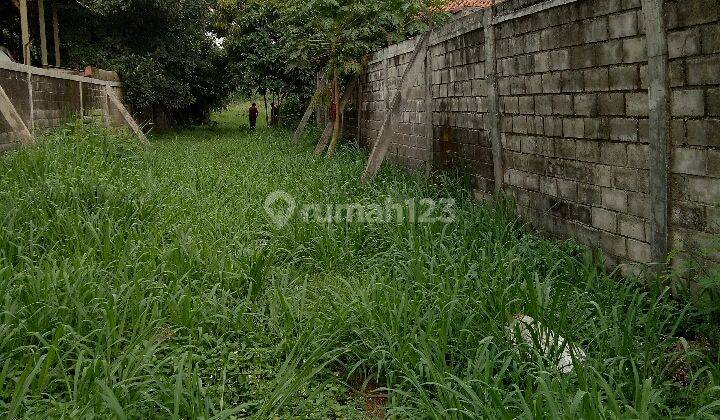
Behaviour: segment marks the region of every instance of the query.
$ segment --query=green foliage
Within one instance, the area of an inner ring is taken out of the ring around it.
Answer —
[[[16,7],[12,5],[10,1],[0,1],[0,46],[7,48],[16,61],[22,61],[22,42],[20,32],[20,21],[19,14]]]
[[[445,0],[313,0],[301,2],[293,0],[249,1],[217,0],[80,0],[63,3],[61,14],[64,65],[70,67],[94,66],[117,71],[124,83],[126,101],[139,113],[159,109],[169,112],[176,124],[205,123],[211,110],[223,104],[230,92],[238,90],[248,96],[253,93],[268,94],[278,104],[291,95],[305,104],[315,88],[314,78],[318,70],[339,68],[341,77],[360,72],[366,55],[383,45],[426,30],[428,25],[442,18],[441,7]],[[0,41],[19,51],[19,29],[16,10],[10,5],[0,3]]]
[[[69,5],[63,9],[63,37],[67,52],[65,56],[66,65],[81,67],[91,65],[118,71],[124,83],[125,98],[136,111],[146,111],[157,107],[168,111],[178,124],[203,122],[208,118],[210,110],[221,105],[230,89],[229,81],[225,74],[225,53],[215,45],[209,33],[210,26],[208,18],[211,2],[207,0],[122,0],[84,0],[83,6]]]
[[[509,205],[477,203],[450,178],[433,185],[388,164],[372,186],[361,187],[358,180],[367,156],[355,150],[341,149],[333,162],[310,154],[316,130],[295,145],[284,130],[241,131],[236,115],[246,108],[240,105],[219,116],[219,125],[155,138],[151,149],[142,150],[130,136],[87,126],[68,126],[41,140],[40,145],[0,157],[0,356],[0,416],[158,418],[363,418],[362,382],[388,388],[386,415],[403,418],[645,418],[688,416],[711,418],[720,414],[720,373],[717,350],[697,346],[682,339],[698,316],[695,309],[673,299],[665,287],[636,278],[610,277],[579,245],[546,240],[524,229]],[[308,224],[297,218],[280,230],[263,215],[264,197],[282,188],[303,203],[384,203],[386,198],[453,197],[457,200],[457,220],[450,224]],[[586,350],[589,358],[570,374],[561,374],[549,359],[528,348],[515,348],[504,332],[508,319],[518,312],[530,314]],[[681,382],[676,377],[681,368],[688,374]]]
[[[674,252],[674,270],[669,277],[674,283],[676,293],[691,301],[699,309],[697,314],[699,318],[696,323],[698,330],[694,333],[710,337],[715,343],[720,343],[720,330],[714,326],[720,325],[720,272],[717,268],[717,260],[720,253],[720,236],[715,236],[711,242],[702,245],[690,242],[686,243],[683,252]],[[711,325],[714,327],[704,328]],[[717,228],[717,225],[710,228]]]
[[[313,88],[314,69],[301,69],[288,65],[286,45],[282,41],[283,31],[280,10],[273,2],[249,2],[233,3],[217,11],[213,20],[217,35],[225,38],[224,45],[228,55],[228,71],[236,77],[234,85],[248,95],[254,92],[262,93],[267,92],[276,94],[299,93],[307,94],[309,89]]]
[[[224,38],[224,46],[228,55],[228,72],[234,76],[234,85],[248,95],[255,91],[261,94],[270,93],[279,98],[289,94],[304,100],[311,95],[315,86],[314,76],[318,70],[330,70],[338,66],[343,76],[360,73],[366,55],[388,42],[427,30],[428,24],[438,20],[442,16],[438,12],[443,1],[437,0],[390,1],[326,0],[315,0],[304,2],[285,0],[261,1],[251,0],[243,2],[219,1],[213,11],[213,30],[218,37]],[[315,99],[319,102],[328,101],[325,97]]]
[[[284,34],[288,47],[289,56],[297,65],[339,68],[344,74],[359,73],[366,55],[382,46],[426,30],[431,24],[445,16],[440,12],[445,1],[437,0],[415,0],[411,1],[391,0],[312,0],[301,2],[288,0],[283,3],[283,25],[286,29]]]
[[[227,77],[227,61],[225,51],[216,45],[216,40],[210,32],[212,0],[79,0],[75,2],[60,2],[60,14],[63,67],[80,68],[91,66],[118,71],[124,84],[124,98],[138,114],[159,109],[168,113],[177,124],[201,123],[207,120],[211,110],[222,105],[232,88],[232,78]],[[19,13],[9,2],[0,2],[0,45],[8,45],[16,59],[21,59]],[[39,45],[36,27],[31,26],[31,35],[34,39],[32,51],[34,65],[39,62]]]

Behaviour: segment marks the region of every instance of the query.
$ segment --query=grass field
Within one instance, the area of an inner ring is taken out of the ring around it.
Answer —
[[[382,415],[399,418],[637,418],[680,417],[713,418],[720,415],[720,373],[717,325],[709,316],[675,298],[657,282],[608,275],[588,252],[572,242],[554,242],[535,235],[518,222],[509,204],[480,204],[469,197],[461,182],[445,178],[431,183],[387,165],[369,188],[358,185],[366,154],[346,147],[332,160],[312,157],[313,130],[300,145],[290,144],[290,132],[263,128],[248,133],[237,106],[216,117],[218,125],[154,137],[151,149],[143,150],[129,137],[73,123],[44,138],[40,146],[0,157],[0,416],[38,418],[312,418],[364,418]],[[268,193],[283,189],[302,203],[358,203],[369,205],[412,198],[456,199],[454,223],[307,223],[297,217],[281,228],[268,219],[263,206]],[[513,346],[505,327],[516,313],[530,314],[584,349],[588,357],[570,374],[559,373],[553,361],[527,346]]]

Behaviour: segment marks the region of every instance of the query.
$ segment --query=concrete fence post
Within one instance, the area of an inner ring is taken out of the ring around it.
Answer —
[[[390,108],[389,85],[389,49],[386,49],[386,55],[384,59],[383,66],[384,88],[383,93],[384,99],[385,109],[387,112]]]
[[[84,122],[84,118],[85,114],[84,109],[84,96],[83,92],[84,86],[82,81],[79,82],[79,89],[80,109],[80,117],[83,122]]]
[[[58,11],[58,0],[53,0],[52,12],[53,26],[54,47],[55,51],[55,66],[60,68],[61,64],[60,39],[60,33]]]
[[[28,98],[29,102],[29,129],[33,136],[35,134],[35,120],[34,103],[34,99],[32,79],[32,74],[31,70],[28,70],[27,75]]]
[[[41,50],[41,62],[43,67],[47,67],[48,63],[47,37],[46,30],[45,13],[44,0],[38,0],[38,19],[40,36]]]
[[[429,41],[432,31],[428,30],[425,34],[417,38],[411,58],[404,71],[390,105],[389,110],[386,114],[378,135],[374,141],[372,150],[367,165],[363,174],[361,180],[364,185],[374,177],[387,154],[392,139],[395,135],[398,124],[405,104],[411,96],[411,91],[416,85],[416,81],[423,75],[422,73],[425,69],[425,61],[428,50]]]
[[[102,105],[103,107],[103,111],[104,123],[105,127],[110,127],[111,123],[110,114],[109,101],[110,99],[108,94],[107,89],[103,88],[103,101]]]
[[[432,62],[431,46],[428,44],[426,53],[424,75],[424,116],[426,148],[426,176],[430,176],[433,168],[434,152],[433,125],[433,114],[432,77],[433,69]]]
[[[646,33],[648,65],[649,134],[650,151],[649,166],[649,189],[651,233],[650,237],[652,262],[658,264],[659,269],[665,261],[669,251],[669,237],[668,218],[669,210],[668,187],[669,159],[670,109],[669,65],[667,35],[663,4],[664,0],[642,0],[642,11]]]
[[[20,0],[19,4],[20,12],[21,35],[23,51],[23,63],[28,66],[31,65],[31,43],[29,27],[28,14],[27,0]]]
[[[494,13],[492,8],[487,8],[484,13],[483,20],[485,44],[484,43],[485,55],[485,72],[487,91],[487,97],[488,105],[486,122],[486,130],[489,136],[492,148],[493,161],[495,184],[495,191],[497,195],[502,191],[504,174],[502,152],[501,130],[500,119],[497,74],[497,65],[495,45],[495,28],[493,22],[493,17]]]

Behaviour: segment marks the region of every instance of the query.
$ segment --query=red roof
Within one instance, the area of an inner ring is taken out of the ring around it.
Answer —
[[[451,0],[446,6],[445,10],[455,13],[467,9],[482,9],[490,7],[494,4],[503,1],[501,0]]]

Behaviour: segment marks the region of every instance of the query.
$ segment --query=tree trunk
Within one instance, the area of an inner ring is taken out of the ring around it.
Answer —
[[[269,126],[269,114],[267,96],[267,92],[263,93],[264,100],[265,112],[266,126]]]
[[[317,95],[320,95],[320,92],[324,92],[326,83],[324,75],[320,70],[317,74],[316,89]],[[325,119],[326,114],[323,111],[322,107],[316,107],[315,112],[315,117],[317,126],[323,126],[326,124]]]
[[[340,126],[341,122],[340,120],[341,110],[339,87],[339,78],[337,64],[334,69],[333,78],[333,82],[334,96],[333,100],[335,105],[334,126],[332,140],[328,148],[328,152],[327,154],[328,158],[332,158],[334,154],[339,138],[340,132]]]
[[[277,123],[277,114],[275,106],[276,106],[276,93],[272,91],[271,106],[271,115],[270,122],[271,120],[271,125],[275,126]]]

